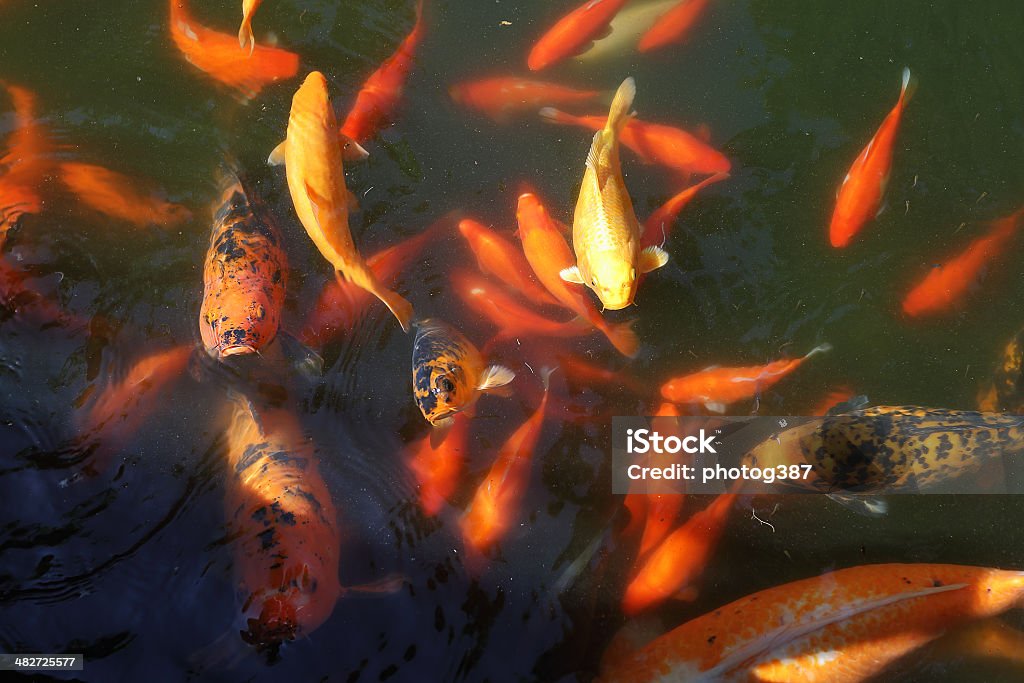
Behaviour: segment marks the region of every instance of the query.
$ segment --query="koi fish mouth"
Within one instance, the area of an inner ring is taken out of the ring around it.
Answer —
[[[256,349],[252,346],[242,344],[244,345],[235,345],[222,347],[220,351],[221,356],[225,357],[239,355],[247,355],[256,353]]]

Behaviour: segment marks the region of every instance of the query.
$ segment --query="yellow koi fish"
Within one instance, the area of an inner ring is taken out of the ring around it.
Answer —
[[[574,216],[573,229],[573,243],[577,265],[561,271],[560,275],[564,281],[586,285],[593,290],[606,309],[619,310],[633,303],[639,274],[649,272],[662,266],[668,261],[668,254],[656,245],[640,250],[641,229],[622,175],[619,154],[619,137],[630,116],[636,90],[634,79],[630,77],[623,82],[616,93],[604,128],[596,133],[586,161],[586,169]]]

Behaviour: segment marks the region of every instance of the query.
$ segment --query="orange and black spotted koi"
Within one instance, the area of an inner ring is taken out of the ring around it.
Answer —
[[[982,411],[1023,413],[1024,409],[1024,329],[1021,329],[1005,347],[998,365],[990,381],[984,385],[978,397],[978,408]]]
[[[277,336],[285,293],[288,268],[281,236],[269,213],[258,199],[249,195],[237,177],[231,175],[214,218],[214,225],[204,270],[204,294],[200,315],[200,328],[203,344],[210,355],[218,358],[235,355],[257,353]]]
[[[416,324],[417,330],[413,346],[412,373],[414,398],[424,417],[435,427],[451,426],[455,414],[472,406],[479,394],[502,386],[512,381],[516,375],[509,369],[499,365],[484,366],[484,362],[477,347],[457,330],[439,320],[427,319]]]
[[[308,635],[329,617],[343,591],[339,578],[340,534],[335,508],[328,489],[317,468],[314,449],[293,415],[285,409],[266,409],[255,416],[250,406],[236,406],[227,438],[228,478],[225,507],[231,531],[239,535],[235,545],[235,572],[244,597],[242,608],[247,627],[242,633],[242,639],[261,650],[273,648],[285,641]]]

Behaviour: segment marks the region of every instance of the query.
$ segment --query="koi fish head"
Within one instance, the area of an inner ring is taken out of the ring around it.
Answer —
[[[413,351],[413,386],[414,398],[424,417],[434,426],[446,425],[454,414],[468,407],[476,397],[475,377],[472,381],[470,375],[479,371],[467,371],[468,358],[479,354],[472,345],[461,333],[442,322],[433,320],[426,320],[419,323]]]
[[[637,286],[637,271],[634,265],[616,254],[609,252],[602,252],[591,257],[588,270],[584,284],[591,288],[600,300],[605,309],[612,310],[620,310],[632,304],[634,299]]]
[[[253,354],[271,342],[276,334],[278,323],[277,319],[268,313],[269,301],[259,301],[257,296],[251,300],[238,302],[238,305],[232,306],[230,301],[225,301],[224,305],[213,311],[214,315],[205,321],[210,330],[203,329],[207,349],[213,356],[222,357]]]

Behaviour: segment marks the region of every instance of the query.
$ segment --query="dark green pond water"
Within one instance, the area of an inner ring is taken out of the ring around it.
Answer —
[[[492,357],[520,373],[512,398],[484,397],[474,421],[470,453],[453,505],[435,519],[422,514],[403,448],[428,431],[410,395],[411,340],[378,303],[354,331],[318,349],[325,361],[322,377],[288,379],[300,421],[311,437],[341,520],[341,582],[353,586],[397,574],[407,582],[394,594],[342,596],[329,620],[307,637],[285,645],[272,663],[240,643],[234,548],[224,512],[227,391],[217,374],[195,369],[161,396],[157,410],[99,473],[81,474],[95,455],[76,433],[76,418],[86,400],[148,353],[198,341],[197,323],[218,166],[231,155],[269,204],[284,234],[291,270],[283,328],[297,330],[332,274],[295,217],[282,170],[266,168],[267,153],[283,138],[292,94],[310,69],[324,71],[340,111],[413,26],[413,3],[402,0],[269,0],[256,14],[256,38],[301,54],[299,74],[243,104],[184,60],[170,38],[167,2],[0,0],[0,79],[36,92],[42,119],[60,145],[56,154],[136,176],[192,210],[193,219],[173,229],[141,228],[82,210],[58,194],[11,232],[1,257],[28,273],[31,286],[84,324],[50,324],[6,301],[0,319],[0,651],[87,654],[85,671],[52,675],[59,680],[434,681],[590,680],[598,673],[602,651],[625,620],[618,610],[629,561],[611,540],[565,591],[559,580],[592,540],[622,522],[621,497],[610,494],[610,416],[648,413],[652,401],[606,388],[572,389],[558,374],[518,521],[482,570],[467,566],[456,520],[504,439],[536,406],[538,382],[527,367],[536,348],[562,347],[651,383],[713,365],[755,365],[830,342],[835,347],[762,395],[756,410],[765,415],[799,415],[841,385],[879,404],[975,409],[978,388],[995,370],[1001,349],[1024,324],[1020,244],[1011,244],[956,309],[924,323],[907,319],[899,309],[904,294],[929,270],[1024,203],[1024,3],[723,1],[712,3],[686,43],[644,56],[627,49],[588,61],[567,60],[540,77],[581,88],[612,89],[630,74],[638,84],[636,107],[643,118],[691,129],[704,125],[732,163],[732,178],[709,187],[686,209],[667,243],[670,264],[644,280],[634,308],[607,316],[616,321],[636,317],[642,349],[629,363],[598,336],[499,347]],[[538,36],[577,1],[426,0],[424,37],[394,125],[367,144],[369,159],[346,170],[362,209],[350,220],[357,245],[367,255],[416,234],[453,211],[511,231],[521,182],[534,185],[561,219],[570,219],[591,133],[543,123],[531,113],[499,125],[451,101],[450,84],[496,73],[526,75],[526,55]],[[1024,570],[1024,497],[895,496],[884,518],[864,518],[818,495],[755,501],[772,531],[740,504],[702,577],[696,602],[671,602],[645,617],[663,631],[748,593],[839,568],[879,562],[956,563]],[[829,247],[827,229],[840,180],[896,100],[902,67],[910,66],[920,85],[903,118],[884,210],[845,250]],[[443,317],[482,346],[494,331],[453,296],[449,274],[474,262],[453,225],[401,274],[398,287],[422,317]],[[1021,680],[1024,664],[982,658],[934,645],[893,668],[884,681]],[[623,154],[626,182],[642,218],[680,188],[668,173]],[[196,21],[230,34],[237,30],[239,2],[193,2]],[[195,657],[227,633],[232,664],[207,668]],[[15,127],[7,99],[0,100],[0,134]],[[732,415],[752,412],[749,401],[732,405]]]

